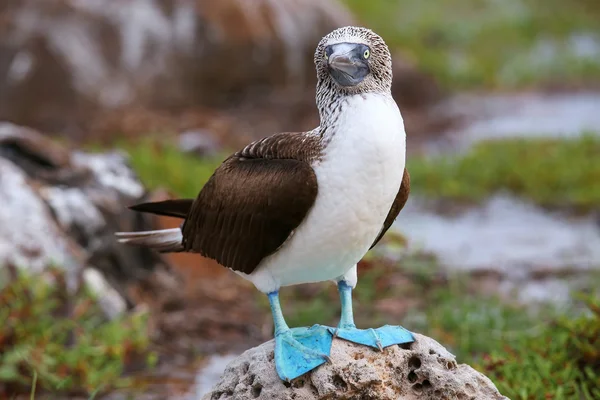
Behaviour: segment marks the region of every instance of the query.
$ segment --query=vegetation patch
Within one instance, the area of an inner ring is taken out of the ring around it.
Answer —
[[[600,297],[586,296],[581,298],[588,308],[588,312],[575,318],[562,317],[555,320],[535,336],[516,337],[506,342],[502,349],[497,350],[484,358],[481,368],[496,384],[499,390],[513,400],[559,399],[580,399],[591,400],[600,398]]]
[[[0,285],[0,397],[12,394],[38,392],[68,395],[94,396],[116,388],[127,387],[132,383],[124,374],[130,369],[154,362],[154,354],[146,352],[150,341],[147,335],[146,315],[140,313],[130,314],[108,321],[98,307],[95,296],[82,285],[74,296],[68,293],[64,275],[60,270],[51,268],[42,274],[25,274],[12,267],[4,267],[4,273],[8,271],[9,278]]]
[[[195,198],[200,190],[227,155],[211,157],[200,157],[182,152],[174,145],[152,138],[139,141],[119,143],[119,147],[126,151],[130,157],[130,163],[140,179],[148,189],[166,188],[179,197],[186,198]]]
[[[482,142],[476,145],[465,154],[432,158],[412,158],[407,161],[411,177],[411,188],[414,192],[433,198],[439,198],[470,202],[482,200],[497,192],[506,192],[529,199],[543,207],[572,208],[582,211],[586,211],[596,208],[600,201],[600,136],[587,134],[575,139],[513,139]]]
[[[344,0],[361,22],[380,33],[391,46],[402,49],[420,68],[433,74],[448,88],[519,88],[531,86],[560,84],[581,86],[585,81],[600,81],[600,26],[597,22],[600,15],[600,4],[595,0],[517,0],[497,1],[475,0],[402,0],[398,1],[380,0],[374,1]]]

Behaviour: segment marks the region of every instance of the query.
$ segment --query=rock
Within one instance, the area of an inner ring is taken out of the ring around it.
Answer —
[[[340,399],[419,400],[428,399],[495,400],[505,399],[487,377],[465,364],[457,364],[453,355],[437,342],[423,335],[415,334],[416,341],[409,345],[388,347],[382,352],[342,340],[334,339],[331,354],[332,363],[324,365],[289,383],[282,382],[277,375],[273,360],[274,340],[270,341],[247,351],[228,365],[219,383],[208,393],[203,396],[201,400],[254,399],[302,400],[323,399]]]
[[[82,278],[99,293],[101,303],[108,315],[114,315],[133,305],[128,295],[128,285],[146,278],[157,268],[168,270],[167,264],[156,254],[148,250],[119,245],[114,238],[114,232],[121,230],[146,230],[154,228],[150,221],[127,210],[126,205],[145,200],[147,192],[127,164],[125,157],[118,153],[91,154],[79,151],[70,151],[33,130],[7,123],[0,123],[0,235],[0,273],[7,264],[33,273],[43,272],[46,267],[54,265],[64,270],[68,286],[74,291]]]
[[[0,4],[0,119],[83,140],[88,135],[108,140],[116,134],[134,136],[155,132],[160,134],[205,128],[220,137],[234,135],[233,147],[278,131],[313,129],[319,122],[314,100],[316,77],[313,61],[315,48],[321,37],[340,26],[359,23],[340,0],[253,0],[251,7],[243,0],[2,0]],[[408,56],[397,51],[394,58],[394,96],[403,109],[410,132],[429,131],[436,114],[424,115],[416,120],[409,115],[419,108],[435,103],[442,95],[433,78],[421,72]]]
[[[249,99],[266,91],[279,90],[296,92],[314,88],[315,76],[313,61],[314,49],[321,37],[333,29],[353,22],[352,16],[338,0],[254,0],[250,8],[245,0],[23,0],[3,2],[0,6],[0,118],[46,130],[66,132],[85,132],[93,116],[101,110],[115,110],[132,105],[171,109],[193,105],[220,106]]]

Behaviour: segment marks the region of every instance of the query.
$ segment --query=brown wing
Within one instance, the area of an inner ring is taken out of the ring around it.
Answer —
[[[277,250],[304,219],[314,203],[318,190],[316,177],[310,163],[311,157],[316,156],[317,143],[309,143],[314,138],[299,134],[278,134],[250,145],[229,158],[215,171],[194,202],[183,227],[183,244],[185,251],[196,252],[215,260],[225,267],[250,274],[264,258]]]
[[[386,218],[382,229],[372,245],[371,249],[377,244],[391,226],[406,203],[409,196],[410,190],[410,176],[406,168],[405,168],[400,188],[388,214]]]

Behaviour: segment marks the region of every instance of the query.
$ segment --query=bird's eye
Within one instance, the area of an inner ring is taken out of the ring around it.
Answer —
[[[329,60],[327,59],[329,58],[327,52],[325,51],[324,50],[323,55],[325,60]]]
[[[366,49],[363,54],[363,57],[366,59],[368,59],[370,55],[370,53],[369,49]]]

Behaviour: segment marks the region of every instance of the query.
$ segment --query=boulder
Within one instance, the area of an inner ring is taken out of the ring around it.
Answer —
[[[41,273],[49,266],[56,266],[64,271],[68,286],[74,291],[83,279],[100,295],[100,302],[109,316],[117,314],[133,304],[128,295],[129,285],[147,278],[156,268],[168,272],[170,267],[151,250],[120,245],[115,241],[114,232],[122,230],[147,230],[153,228],[153,223],[145,218],[127,210],[126,206],[146,199],[146,191],[128,165],[125,156],[117,152],[101,153],[90,153],[69,150],[34,130],[7,123],[0,123],[0,235],[0,274],[9,266],[24,269],[31,273]]]
[[[231,141],[233,146],[280,131],[313,129],[319,121],[314,101],[316,77],[313,59],[316,45],[323,36],[337,27],[359,23],[340,0],[252,0],[252,6],[245,0],[2,0],[0,4],[0,119],[83,140],[89,135],[109,141],[114,134],[144,135],[149,132],[166,133],[205,129]],[[433,78],[421,72],[407,55],[395,51],[393,94],[405,112],[405,117],[411,132],[431,131],[431,120],[437,120],[436,115],[420,115],[416,110],[435,103],[443,96]]]
[[[0,6],[0,118],[46,130],[70,133],[86,132],[101,111],[122,109],[127,106],[140,106],[164,109],[200,105],[219,107],[255,99],[266,92],[279,91],[296,93],[314,89],[315,75],[313,61],[314,49],[321,37],[333,29],[353,22],[352,16],[340,2],[315,0],[254,0],[251,7],[245,0],[24,0],[3,2]]]
[[[387,347],[383,352],[339,339],[334,339],[331,354],[332,361],[288,383],[280,380],[276,372],[273,359],[274,341],[270,341],[245,352],[227,366],[218,384],[208,393],[203,396],[201,400],[255,399],[302,400],[325,399],[332,400],[336,399],[421,400],[427,399],[470,400],[499,400],[507,398],[499,393],[495,386],[487,377],[465,364],[457,364],[455,357],[436,341],[420,334],[415,334],[416,340],[413,344]]]

